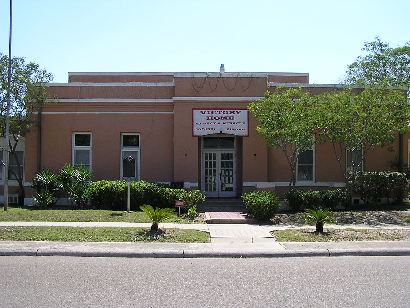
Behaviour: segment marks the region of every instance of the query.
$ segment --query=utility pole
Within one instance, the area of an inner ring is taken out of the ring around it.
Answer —
[[[9,124],[10,108],[11,76],[11,72],[12,58],[11,54],[12,36],[12,0],[10,0],[10,6],[9,13],[10,11],[9,43],[8,67],[8,78],[7,99],[7,103],[6,124],[5,149],[4,153],[5,157],[4,185],[4,211],[8,211],[8,181],[9,159]]]

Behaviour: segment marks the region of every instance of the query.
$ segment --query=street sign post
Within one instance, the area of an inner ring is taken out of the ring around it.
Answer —
[[[180,217],[180,213],[181,207],[185,206],[184,205],[184,201],[182,200],[181,200],[177,199],[179,200],[175,200],[174,204],[177,209],[178,207],[178,214]]]

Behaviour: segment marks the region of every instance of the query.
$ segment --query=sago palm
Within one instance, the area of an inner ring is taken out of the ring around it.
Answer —
[[[145,212],[152,222],[151,228],[151,232],[157,232],[158,230],[158,224],[162,222],[167,218],[173,215],[174,214],[174,210],[169,208],[160,208],[156,207],[155,209],[150,205],[144,205],[140,206],[140,209]]]
[[[315,223],[316,225],[316,232],[321,233],[323,233],[323,227],[324,223],[330,223],[335,222],[335,220],[333,216],[333,213],[327,210],[317,209],[318,210],[313,209],[309,209],[307,213],[304,218],[309,223]]]

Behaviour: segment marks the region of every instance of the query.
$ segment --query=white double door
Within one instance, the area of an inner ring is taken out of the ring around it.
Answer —
[[[206,150],[202,149],[202,191],[209,197],[236,197],[236,173],[235,150]]]

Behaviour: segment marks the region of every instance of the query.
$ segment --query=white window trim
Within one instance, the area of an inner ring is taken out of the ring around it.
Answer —
[[[348,166],[347,153],[349,150],[350,149],[346,148],[345,157],[346,157],[345,162],[345,168],[347,174],[348,171]],[[364,169],[364,163],[362,159],[362,164],[360,172],[361,170],[363,173]],[[363,159],[363,146],[361,150],[362,157]]]
[[[75,166],[74,161],[75,163],[75,150],[89,150],[90,152],[89,157],[90,155],[90,171],[92,171],[92,133],[90,132],[73,132],[72,135],[72,164],[73,168]],[[78,134],[86,134],[90,135],[90,146],[76,146],[75,143],[75,135]]]
[[[310,181],[298,181],[298,177],[299,167],[298,159],[297,158],[296,167],[296,183],[299,184],[303,185],[306,184],[310,184],[315,182],[315,170],[316,166],[315,151],[315,143],[313,143],[312,146],[313,157],[312,172],[312,180]]]
[[[136,173],[136,177],[135,181],[139,181],[140,179],[140,172],[141,168],[140,161],[141,138],[140,134],[138,133],[121,133],[120,136],[120,147],[121,145],[120,152],[120,180],[125,180],[129,178],[124,179],[123,176],[123,162],[122,155],[123,151],[135,151],[137,152],[136,165],[137,169]],[[124,148],[123,145],[123,138],[121,138],[125,135],[138,135],[139,141],[139,146],[137,147],[130,147]]]

